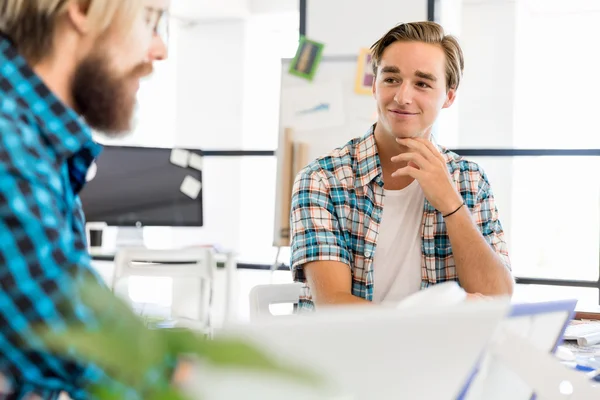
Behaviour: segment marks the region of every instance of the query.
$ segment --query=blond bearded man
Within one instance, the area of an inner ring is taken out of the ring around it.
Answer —
[[[83,215],[78,195],[84,184],[87,170],[102,148],[92,141],[91,128],[110,136],[120,135],[129,131],[140,79],[152,72],[154,62],[167,58],[166,45],[162,36],[169,0],[1,0],[0,9],[0,176],[0,399],[42,398],[55,400],[63,390],[75,399],[88,398],[85,388],[93,383],[113,381],[94,365],[73,362],[53,355],[40,344],[31,327],[62,328],[67,320],[76,320],[85,326],[94,326],[95,316],[81,304],[73,290],[75,282],[94,276],[86,243]],[[67,309],[59,308],[59,304],[68,304]]]

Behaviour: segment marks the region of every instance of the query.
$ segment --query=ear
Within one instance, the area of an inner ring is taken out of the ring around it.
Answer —
[[[81,35],[85,35],[91,33],[92,27],[87,14],[88,9],[84,2],[76,1],[69,1],[67,6],[67,10],[66,14],[68,21],[73,28]]]
[[[442,108],[449,108],[453,103],[456,97],[456,89],[450,88],[447,92],[445,101]]]

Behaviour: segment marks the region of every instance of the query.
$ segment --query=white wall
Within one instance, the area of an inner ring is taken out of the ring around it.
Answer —
[[[297,12],[299,9],[299,0],[249,0],[249,9],[252,14],[262,14],[267,13],[269,14],[280,13]]]
[[[369,47],[395,25],[404,22],[427,20],[427,0],[404,0],[400,1],[380,0],[363,1],[333,0],[307,0],[307,37],[326,44],[324,51],[324,55],[347,55],[358,54],[358,50],[363,47]]]
[[[460,29],[457,33],[465,56],[465,72],[458,93],[458,129],[455,138],[456,142],[446,142],[447,145],[458,148],[513,148],[514,129],[516,21],[516,4],[514,0],[462,0]],[[476,159],[488,174],[495,195],[501,218],[510,246],[512,237],[513,163],[510,159],[489,157]]]
[[[465,57],[465,73],[459,94],[461,101],[459,120],[459,146],[473,148],[512,147],[513,141],[514,109],[515,90],[514,86],[515,68],[515,57],[516,3],[510,0],[496,1],[482,1],[464,0],[460,38]]]
[[[177,81],[175,146],[184,148],[215,149],[275,149],[277,141],[280,57],[293,57],[299,20],[297,5],[290,11],[293,3],[259,1],[251,3],[255,10],[260,12],[242,20],[234,19],[201,22],[191,27],[179,27],[178,32]],[[165,231],[177,247],[202,243],[217,244],[223,248],[241,251],[245,259],[264,262],[273,258],[272,240],[269,220],[273,216],[268,204],[274,200],[274,159],[223,157],[206,157],[204,161],[203,179],[204,225],[201,229],[184,228]]]
[[[214,20],[221,19],[242,18],[248,15],[249,11],[249,0],[172,0],[170,11],[175,16],[196,20]]]
[[[245,52],[244,44],[245,24],[244,20],[228,20],[215,23],[207,22],[180,30],[178,45],[180,51],[178,55],[177,126],[176,146],[185,148],[214,149],[239,149],[242,143],[242,129]],[[208,158],[204,159],[203,181],[204,227],[200,229],[175,229],[175,242],[179,245],[202,243],[218,243],[227,248],[239,249],[239,230],[236,225],[240,218],[238,202],[240,195],[240,160],[235,158]]]

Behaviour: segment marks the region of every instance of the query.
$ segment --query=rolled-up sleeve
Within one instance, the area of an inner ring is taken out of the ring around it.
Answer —
[[[472,214],[484,238],[501,259],[508,270],[511,270],[511,263],[503,228],[500,219],[493,192],[485,172],[481,171],[481,177],[479,184],[476,204],[472,211]]]
[[[295,180],[292,192],[290,223],[291,229],[291,267],[295,281],[306,282],[303,267],[306,263],[317,261],[339,261],[350,266],[351,256],[339,222],[337,218],[335,208],[331,196],[329,184],[319,172],[307,168],[299,173]]]

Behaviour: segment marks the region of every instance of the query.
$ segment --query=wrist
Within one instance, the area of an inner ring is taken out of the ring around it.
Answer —
[[[449,200],[444,206],[439,208],[438,211],[444,216],[445,216],[453,212],[463,205],[464,205],[464,199],[457,193],[453,196],[448,196]]]
[[[466,206],[464,201],[461,201],[460,204],[459,204],[450,211],[446,212],[442,212],[442,215],[444,219],[450,217],[458,212],[464,207]]]

